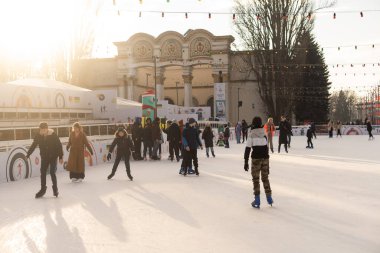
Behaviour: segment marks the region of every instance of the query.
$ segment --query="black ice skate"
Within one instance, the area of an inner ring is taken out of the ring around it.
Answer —
[[[47,187],[45,186],[41,188],[39,192],[36,193],[35,198],[40,198],[44,196],[46,192]]]
[[[53,191],[53,195],[56,197],[58,197],[59,193],[58,190],[59,189],[55,186],[52,187]]]

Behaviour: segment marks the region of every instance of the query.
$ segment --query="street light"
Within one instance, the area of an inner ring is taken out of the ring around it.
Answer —
[[[157,72],[157,61],[158,57],[157,56],[153,56],[154,64],[154,82],[155,92],[154,101],[155,107],[154,114],[154,118],[157,118],[157,76],[156,78]]]
[[[146,85],[148,88],[148,79],[150,75],[151,77],[151,74],[147,73],[146,74]]]

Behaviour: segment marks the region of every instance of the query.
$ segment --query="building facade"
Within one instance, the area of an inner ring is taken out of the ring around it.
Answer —
[[[266,117],[266,112],[258,93],[256,76],[252,73],[245,70],[243,58],[247,52],[237,52],[231,50],[231,44],[235,39],[231,36],[216,36],[208,31],[201,29],[187,31],[184,35],[173,31],[164,32],[156,38],[148,34],[142,33],[135,34],[126,41],[113,43],[117,48],[118,53],[115,58],[105,59],[94,59],[82,60],[76,63],[76,71],[73,75],[74,83],[90,89],[117,89],[118,96],[132,100],[141,102],[141,96],[147,90],[156,88],[158,100],[167,100],[172,104],[187,106],[209,106],[214,110],[214,83],[226,83],[226,104],[227,118],[232,124],[242,119],[250,120],[257,115]],[[242,102],[241,107],[238,107],[238,101]]]

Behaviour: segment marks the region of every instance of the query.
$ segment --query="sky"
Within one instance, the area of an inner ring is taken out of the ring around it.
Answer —
[[[234,0],[141,0],[115,0],[115,6],[112,0],[93,0],[91,6],[79,6],[79,0],[0,0],[0,27],[3,32],[0,41],[0,49],[5,49],[7,57],[25,59],[37,59],[41,61],[53,53],[57,46],[63,44],[69,38],[70,28],[74,24],[77,16],[85,10],[83,17],[87,17],[95,22],[95,44],[93,52],[93,57],[113,57],[116,53],[116,49],[112,42],[126,40],[135,33],[142,32],[157,36],[163,32],[170,30],[184,34],[187,30],[200,28],[208,30],[216,35],[233,35],[239,45],[239,39],[234,30],[232,15],[224,14],[214,15],[209,20],[207,12],[221,12],[231,13],[234,5]],[[314,16],[315,22],[314,33],[317,41],[324,50],[324,55],[329,68],[332,91],[344,88],[349,89],[354,89],[361,93],[380,83],[380,18],[380,0],[338,0],[335,6]],[[143,13],[139,18],[138,11],[154,11],[165,12],[164,18],[158,13]],[[92,7],[101,2],[101,9],[96,14]],[[183,14],[172,14],[171,12],[189,12],[187,20]],[[195,14],[190,12],[206,12],[205,14]],[[337,18],[333,19],[333,12],[337,12]],[[320,4],[324,0],[319,0],[316,4]],[[364,16],[360,17],[361,10]]]

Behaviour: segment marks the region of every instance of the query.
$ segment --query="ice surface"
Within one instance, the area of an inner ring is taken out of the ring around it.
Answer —
[[[71,183],[66,172],[58,174],[60,195],[58,199],[52,197],[50,178],[47,193],[43,199],[34,200],[34,194],[39,188],[39,177],[17,182],[0,184],[0,252],[169,252],[250,252],[346,252],[380,252],[380,175],[379,140],[368,141],[366,136],[344,136],[340,139],[322,136],[314,140],[315,150],[305,149],[306,137],[294,137],[289,154],[272,154],[270,161],[270,179],[273,191],[274,207],[267,206],[262,192],[262,206],[260,210],[253,209],[249,203],[253,200],[251,175],[243,170],[244,144],[231,144],[231,149],[216,147],[216,158],[206,158],[205,151],[199,151],[200,163],[200,177],[192,176],[185,177],[178,175],[179,163],[167,161],[131,162],[133,182],[129,181],[121,163],[113,180],[107,181],[106,177],[110,172],[112,164],[87,168],[85,181],[81,183]]]

